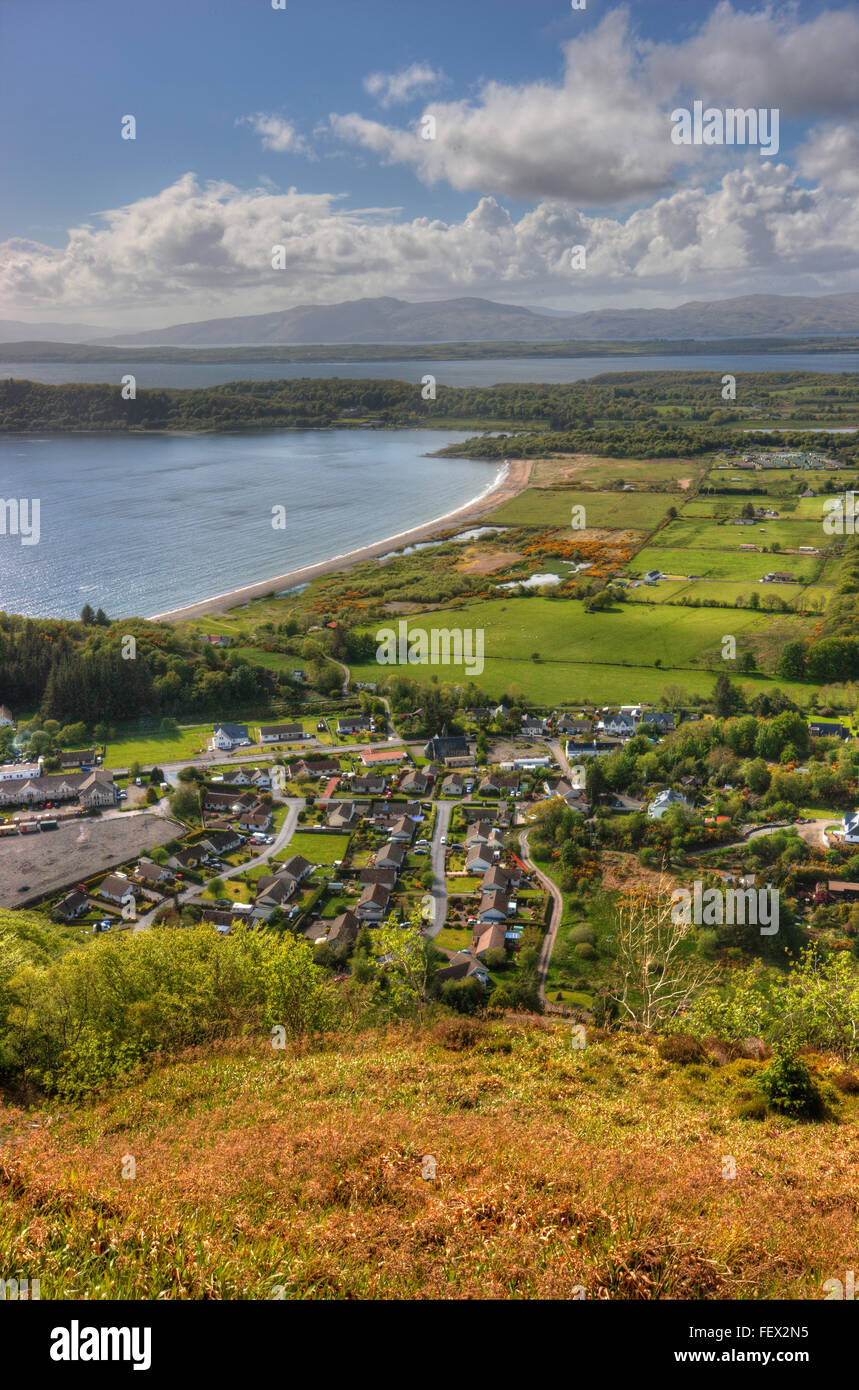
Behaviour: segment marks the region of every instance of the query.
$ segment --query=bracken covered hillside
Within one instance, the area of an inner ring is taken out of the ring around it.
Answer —
[[[514,1016],[487,1026],[450,1019],[425,1032],[398,1029],[280,1053],[265,1042],[191,1051],[78,1110],[0,1111],[0,1242],[7,1275],[40,1277],[42,1298],[163,1297],[205,1298],[572,1297],[580,1285],[588,1298],[822,1298],[824,1281],[856,1266],[859,1195],[855,1178],[859,1079],[833,1058],[806,1056],[830,1108],[829,1120],[800,1124],[781,1118],[739,1119],[739,1110],[753,1111],[758,1062],[707,1057],[689,1064],[665,1061],[651,1043],[627,1036],[590,1037],[584,1050],[572,1048],[569,1024]],[[134,1158],[136,1178],[122,1178],[122,1164]]]

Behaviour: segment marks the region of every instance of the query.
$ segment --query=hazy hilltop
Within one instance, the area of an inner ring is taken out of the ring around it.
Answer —
[[[821,1298],[825,1279],[841,1276],[855,1241],[855,1140],[859,1098],[844,1095],[840,1124],[811,1125],[774,1117],[761,1121],[739,1118],[762,1063],[704,1055],[699,1063],[665,1061],[652,1040],[589,1031],[587,1047],[573,1048],[569,1022],[512,1014],[490,1025],[454,1018],[423,1030],[408,1024],[274,1050],[266,1039],[208,1044],[174,1057],[78,1106],[55,1102],[40,1113],[2,1108],[0,1239],[11,1260],[41,1278],[42,1298],[508,1298],[655,1298]],[[121,1177],[126,1155],[136,1162],[134,1181]],[[835,1059],[807,1058],[816,1069],[830,1071]]]
[[[96,340],[105,330],[92,325],[76,323],[44,322],[34,323],[8,319],[0,319],[0,342],[10,342],[41,341],[57,339],[64,342],[75,343]]]
[[[716,301],[692,301],[671,309],[609,309],[562,315],[468,296],[416,304],[391,297],[362,299],[329,305],[302,305],[265,314],[213,319],[116,336],[94,333],[91,340],[106,345],[263,345],[384,343],[394,344],[475,341],[538,341],[660,339],[849,334],[859,332],[859,292],[821,296],[752,295]],[[39,336],[30,324],[28,333],[9,336],[31,338]]]

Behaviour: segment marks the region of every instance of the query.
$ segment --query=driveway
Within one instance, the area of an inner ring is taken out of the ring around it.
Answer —
[[[430,854],[434,878],[431,892],[433,899],[433,924],[425,929],[429,937],[435,937],[442,929],[445,923],[447,914],[446,863],[446,845],[441,843],[442,837],[447,837],[452,809],[459,803],[447,801],[437,801],[436,819]]]
[[[563,900],[562,895],[556,884],[543,873],[533,862],[530,857],[528,838],[529,831],[523,830],[519,836],[523,862],[536,876],[542,887],[550,894],[553,903],[550,921],[541,949],[537,969],[539,998],[546,1004],[545,983],[563,910]]]

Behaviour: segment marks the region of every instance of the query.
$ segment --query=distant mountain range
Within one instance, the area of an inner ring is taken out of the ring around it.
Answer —
[[[97,341],[105,332],[104,328],[84,324],[49,322],[34,324],[13,320],[0,320],[0,342],[15,342],[27,340],[60,340],[67,343]]]
[[[859,334],[859,293],[839,293],[820,296],[751,295],[715,301],[691,301],[671,309],[636,308],[599,310],[563,315],[469,296],[414,304],[391,297],[369,298],[328,305],[306,305],[264,314],[216,319],[112,336],[82,325],[0,323],[0,342],[45,339],[115,345],[210,347],[327,344],[414,344],[480,342],[632,341]]]

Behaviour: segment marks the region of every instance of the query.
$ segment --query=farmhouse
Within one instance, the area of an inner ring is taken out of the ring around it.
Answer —
[[[372,797],[380,796],[385,792],[386,780],[382,775],[364,775],[356,774],[351,777],[349,788],[353,794]]]
[[[859,843],[859,811],[853,811],[845,813],[842,821],[841,832],[841,836],[844,842],[849,843]]]
[[[402,842],[388,843],[377,851],[375,857],[375,866],[379,868],[393,868],[398,871],[402,868],[407,852],[407,848]]]
[[[251,742],[247,726],[230,723],[219,723],[214,726],[212,741],[214,747],[228,751],[237,746],[248,746]]]
[[[66,922],[75,920],[88,911],[90,905],[88,895],[78,890],[72,890],[55,907],[54,914]]]
[[[351,946],[356,940],[359,933],[360,924],[355,912],[348,910],[333,919],[327,933],[326,939],[329,946]]]
[[[104,879],[98,889],[99,895],[109,901],[124,905],[135,903],[133,885],[126,875],[117,872],[109,875]]]
[[[237,815],[256,806],[258,798],[251,792],[225,792],[207,789],[203,795],[203,809],[219,812],[224,815]]]
[[[590,736],[593,730],[592,720],[564,715],[557,720],[556,731],[559,735],[563,734],[572,737],[581,737]]]
[[[450,954],[449,964],[438,971],[436,978],[440,981],[476,978],[484,987],[489,983],[490,977],[486,967],[469,952],[464,950]]]
[[[295,855],[283,862],[278,872],[278,876],[291,878],[298,885],[312,874],[315,866],[300,855]]]
[[[229,853],[238,848],[244,843],[242,836],[233,829],[215,829],[208,832],[204,839],[200,840],[200,846],[212,855],[217,856]]]
[[[149,860],[141,860],[134,871],[136,879],[149,887],[155,887],[172,877],[170,870],[166,867]]]
[[[295,892],[296,882],[289,876],[271,878],[267,876],[263,876],[257,886],[259,890],[254,904],[267,907],[276,908],[282,907],[288,902]]]
[[[500,923],[510,916],[511,910],[509,900],[505,894],[497,889],[491,889],[483,892],[477,914],[481,922],[491,922]]]
[[[381,884],[373,884],[365,887],[359,899],[355,909],[357,917],[363,921],[379,921],[384,915],[390,900],[390,894],[387,888]]]
[[[397,841],[409,844],[414,836],[415,822],[407,816],[401,816],[394,821],[388,831],[389,836],[392,841]]]
[[[167,860],[168,865],[177,870],[185,871],[197,868],[203,860],[204,851],[201,845],[190,847],[185,847],[174,852]]]
[[[307,737],[301,725],[276,724],[260,726],[258,732],[260,745],[279,742],[293,742],[300,741]]]
[[[537,716],[523,715],[521,725],[521,735],[525,737],[541,737],[549,733],[545,720]]]
[[[630,737],[634,734],[636,725],[633,715],[622,711],[607,714],[598,726],[608,735],[619,737]]]
[[[420,796],[425,794],[431,786],[431,778],[419,771],[415,770],[404,777],[400,785],[400,791],[409,793]]]
[[[849,737],[849,732],[844,725],[838,722],[827,722],[819,721],[812,721],[809,726],[809,731],[812,737],[821,738],[827,737],[845,739]]]
[[[362,806],[358,802],[345,801],[341,802],[329,803],[327,822],[328,826],[335,829],[353,829],[361,819],[363,814],[368,808],[366,804]]]
[[[373,728],[373,720],[365,714],[359,716],[350,716],[338,718],[336,727],[338,735],[345,736],[371,732]]]
[[[328,759],[310,760],[300,759],[289,767],[288,771],[297,778],[306,778],[339,776],[341,769],[339,761],[334,759]]]
[[[690,811],[694,808],[685,797],[671,789],[665,789],[657,794],[648,807],[647,814],[650,819],[661,819],[667,811],[673,807],[678,807],[683,810]]]
[[[481,874],[490,869],[494,862],[494,852],[488,847],[481,844],[475,844],[468,852],[466,860],[466,872],[470,874]]]
[[[97,747],[92,748],[66,751],[59,754],[59,761],[61,769],[78,766],[94,764],[99,755]]]
[[[641,715],[639,726],[641,730],[652,730],[661,734],[666,733],[674,729],[675,725],[674,715],[670,712],[656,711],[644,711]]]
[[[501,949],[505,947],[506,934],[503,921],[497,921],[475,931],[472,943],[472,951],[478,959],[486,954],[490,950]]]
[[[397,762],[401,761],[407,757],[407,750],[403,748],[382,747],[377,749],[368,749],[361,752],[361,760],[365,768],[381,764]]]

